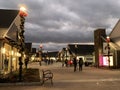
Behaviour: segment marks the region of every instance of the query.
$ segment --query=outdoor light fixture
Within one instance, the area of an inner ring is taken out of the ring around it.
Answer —
[[[65,48],[66,52],[66,61],[67,59],[67,54],[68,48]]]
[[[1,48],[2,55],[3,54],[5,54],[5,50],[6,52],[5,48]]]
[[[39,52],[39,56],[42,61],[43,56],[42,58],[43,52],[43,45],[41,43],[39,47],[40,48],[38,52]]]
[[[9,55],[13,56],[15,53],[12,49],[10,52],[9,50]]]
[[[110,41],[110,37],[108,35],[106,38],[107,47],[108,51],[107,53],[108,57],[109,69],[110,67],[110,47],[109,43]]]
[[[21,24],[20,25],[19,37],[20,45],[20,51],[19,51],[21,55],[19,58],[19,80],[21,83],[22,79],[22,67],[23,63],[22,60],[24,56],[23,52],[25,48],[24,45],[24,29],[25,17],[27,16],[27,12],[26,8],[22,6],[21,8],[20,6],[20,13],[19,11],[20,20]]]
[[[75,44],[75,55],[77,59],[77,52],[78,46],[79,45]]]
[[[21,8],[20,6],[20,16],[25,17],[27,16],[27,12],[26,8],[22,6]]]
[[[40,46],[41,50],[43,47],[43,45],[41,43]]]
[[[17,57],[21,57],[21,55],[18,51],[17,53]]]
[[[110,37],[108,35],[106,38],[106,42],[109,43],[110,41]]]

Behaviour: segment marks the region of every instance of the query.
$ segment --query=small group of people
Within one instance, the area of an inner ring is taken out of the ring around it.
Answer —
[[[77,57],[73,58],[74,71],[74,73],[77,69],[77,63],[79,67],[79,71],[82,71],[83,63],[83,59],[81,58],[79,58],[78,62],[76,58]]]
[[[46,64],[47,65],[53,64],[54,60],[52,59],[45,59],[43,60]]]
[[[79,58],[79,59],[78,61],[76,57],[74,57],[73,60],[67,60],[67,59],[64,61],[62,61],[62,68],[64,66],[68,67],[68,64],[70,66],[74,66],[74,73],[77,69],[77,67],[79,67],[79,71],[82,71],[83,66],[84,62],[83,63],[83,58]]]
[[[62,61],[62,68],[64,66],[68,67],[69,65],[71,67],[73,64],[73,60],[69,60],[65,59],[65,61]]]

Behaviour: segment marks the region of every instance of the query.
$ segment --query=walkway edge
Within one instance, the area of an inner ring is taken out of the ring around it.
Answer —
[[[41,87],[41,82],[20,82],[16,83],[0,83],[0,86],[26,86],[29,85],[27,86],[31,85],[29,86],[36,85],[40,85]]]

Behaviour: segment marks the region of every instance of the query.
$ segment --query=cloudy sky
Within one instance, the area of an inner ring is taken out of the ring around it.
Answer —
[[[59,50],[63,47],[64,47],[69,43],[93,43],[94,41],[94,30],[98,29],[99,28],[105,28],[107,32],[107,34],[109,34],[119,19],[120,17],[120,9],[119,11],[120,5],[120,0],[6,0],[0,0],[0,9],[19,9],[20,5],[24,5],[27,9],[28,15],[26,18],[25,29],[25,36],[26,42],[31,42],[33,43],[33,47],[35,47],[39,48],[39,45],[42,44],[44,49],[50,51],[50,50],[54,51]]]

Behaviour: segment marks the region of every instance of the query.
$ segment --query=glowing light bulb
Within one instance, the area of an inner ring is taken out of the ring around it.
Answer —
[[[21,8],[20,6],[20,11],[26,12],[26,8],[22,6]]]
[[[27,16],[27,9],[25,7],[21,6],[20,9],[20,16],[24,17]]]

